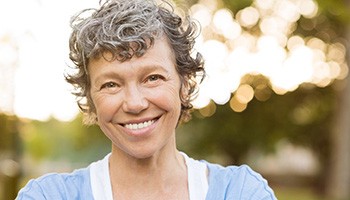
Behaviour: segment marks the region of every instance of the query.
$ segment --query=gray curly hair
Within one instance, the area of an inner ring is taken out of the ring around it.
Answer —
[[[73,85],[75,89],[73,93],[77,98],[77,102],[80,109],[84,114],[84,123],[88,125],[97,123],[96,114],[96,110],[91,98],[89,73],[87,67],[90,59],[97,59],[107,52],[111,53],[114,59],[121,61],[125,61],[130,59],[134,56],[141,57],[153,44],[155,39],[165,35],[175,56],[176,62],[176,69],[180,77],[182,85],[179,93],[181,101],[181,110],[180,121],[187,121],[190,117],[190,110],[192,106],[191,102],[197,90],[197,84],[195,80],[197,76],[204,77],[205,73],[203,66],[203,60],[201,54],[197,53],[195,57],[191,57],[195,38],[198,32],[198,26],[188,16],[185,22],[179,15],[175,14],[173,6],[164,0],[162,4],[158,4],[152,0],[106,0],[106,2],[100,3],[101,7],[98,9],[87,9],[82,11],[72,18],[71,23],[72,31],[69,42],[70,54],[70,58],[74,64],[75,73],[66,74],[66,78],[67,82]],[[88,17],[83,18],[83,15],[89,13]]]

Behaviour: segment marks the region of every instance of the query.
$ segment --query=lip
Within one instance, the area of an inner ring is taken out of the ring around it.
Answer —
[[[123,123],[119,123],[120,125],[125,126],[127,124],[136,124],[145,122],[153,120],[156,120],[160,118],[160,116],[152,118],[147,118],[132,120],[126,121]]]
[[[153,130],[157,125],[161,116],[158,117],[152,118],[151,118],[136,120],[129,121],[125,123],[119,123],[119,124],[122,128],[125,133],[132,136],[141,137],[141,136],[145,137],[151,134]],[[125,127],[126,124],[136,124],[144,122],[150,121],[153,120],[154,120],[153,124],[152,124],[149,126],[143,128],[137,129],[132,130]]]

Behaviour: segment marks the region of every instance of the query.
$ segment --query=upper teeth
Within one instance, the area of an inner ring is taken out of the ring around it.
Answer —
[[[146,122],[135,124],[126,124],[125,127],[129,129],[135,130],[137,129],[141,129],[149,126],[154,123],[154,120],[151,120]]]

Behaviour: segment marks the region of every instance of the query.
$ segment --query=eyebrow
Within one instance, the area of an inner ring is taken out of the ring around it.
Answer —
[[[117,79],[121,80],[123,79],[120,75],[120,74],[113,70],[109,70],[111,71],[103,72],[96,77],[95,81],[91,81],[96,84],[97,84],[101,82],[100,80],[109,79]],[[153,64],[151,65],[133,66],[131,67],[141,67],[142,69],[141,73],[143,74],[147,74],[152,72],[153,71],[158,71],[158,70],[163,72],[167,74],[169,74],[169,71],[164,67],[160,65]]]

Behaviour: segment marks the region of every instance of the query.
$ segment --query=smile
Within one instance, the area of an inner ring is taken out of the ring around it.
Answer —
[[[145,122],[134,124],[125,124],[124,127],[131,130],[136,130],[140,129],[145,128],[151,125],[156,121],[154,120],[150,120]]]

